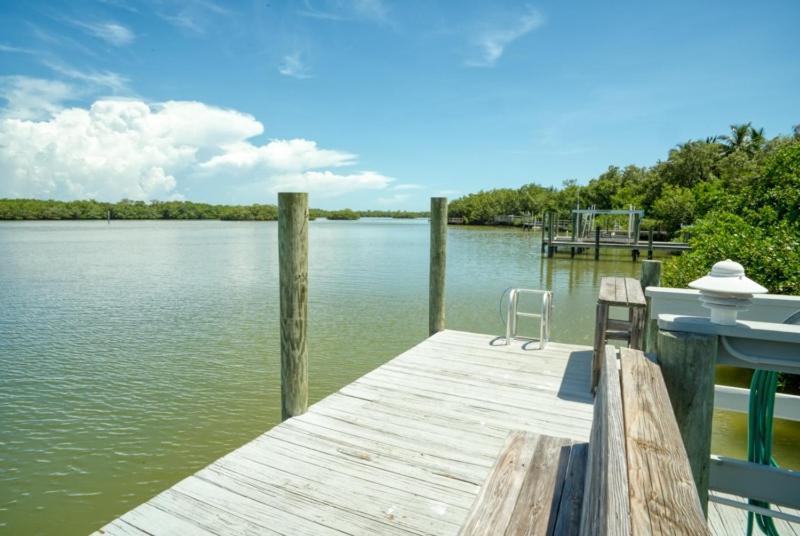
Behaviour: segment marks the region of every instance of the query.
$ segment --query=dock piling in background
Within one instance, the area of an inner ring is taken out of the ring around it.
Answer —
[[[432,197],[431,201],[430,234],[430,263],[429,286],[429,334],[432,335],[445,329],[445,285],[446,263],[447,215],[447,197]]]
[[[304,414],[308,406],[308,361],[307,338],[308,266],[308,222],[309,218],[307,193],[279,193],[278,228],[279,256],[281,376],[281,420]]]
[[[595,230],[595,260],[599,260],[600,254],[600,237],[601,229],[599,225],[598,225]]]
[[[659,330],[658,335],[658,359],[667,389],[688,457],[704,514],[708,512],[708,497],[713,409],[714,404],[715,370],[716,357],[718,349],[718,337],[714,335],[705,335],[682,332],[674,332]]]
[[[648,230],[648,248],[647,259],[652,261],[653,257],[653,229]]]
[[[548,215],[547,211],[542,213],[541,240],[541,253],[544,254],[547,246],[546,236],[548,225]]]
[[[652,286],[660,286],[661,268],[661,261],[646,260],[641,263],[641,274],[640,281],[643,291]],[[657,320],[651,320],[650,316],[651,298],[646,296],[646,304],[644,338],[643,350],[648,353],[656,351],[656,340],[658,331]]]

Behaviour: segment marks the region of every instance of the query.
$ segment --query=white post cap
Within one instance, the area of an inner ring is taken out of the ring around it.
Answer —
[[[746,277],[743,265],[728,259],[716,263],[709,274],[690,283],[689,287],[700,290],[700,298],[704,306],[711,310],[711,321],[718,324],[735,325],[738,310],[748,309],[752,295],[766,293],[767,289]]]

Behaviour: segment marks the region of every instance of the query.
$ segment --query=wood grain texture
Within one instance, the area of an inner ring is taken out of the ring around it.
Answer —
[[[646,307],[646,301],[640,281],[634,278],[624,278],[624,283],[626,290],[626,295],[627,305],[630,307]]]
[[[650,307],[651,299],[645,296],[646,305],[645,324],[642,349],[647,353],[656,352],[656,345],[658,329],[657,320],[650,318]],[[651,286],[660,286],[662,261],[647,260],[642,262],[640,283],[644,290]],[[649,239],[652,243],[652,229],[649,234]],[[650,252],[648,258],[652,258],[652,252]]]
[[[432,335],[445,329],[445,296],[446,262],[447,220],[447,198],[441,197],[433,197],[431,201],[430,232],[430,262],[429,285],[429,334]]]
[[[621,351],[621,377],[630,501],[631,534],[674,535],[692,535],[709,534],[697,492],[686,453],[659,366],[646,358],[642,352],[624,347]]]
[[[278,230],[279,252],[279,269],[281,361],[281,414],[283,420],[302,414],[306,411],[308,404],[308,360],[307,337],[308,269],[308,196],[304,193],[279,193],[279,213]]]
[[[602,277],[600,283],[600,289],[598,299],[599,303],[612,304],[617,304],[617,292],[616,277]]]
[[[556,524],[552,533],[555,536],[573,536],[579,533],[583,500],[588,448],[588,443],[574,443],[571,450],[560,501]]]
[[[607,345],[602,355],[602,364],[600,378],[595,395],[594,414],[587,458],[587,472],[584,492],[580,534],[587,536],[592,535],[625,536],[630,534],[628,484],[627,468],[624,445],[625,443],[622,401],[615,348]]]
[[[717,336],[674,332],[658,331],[658,360],[673,410],[689,460],[703,511],[707,512],[709,472],[714,393],[715,363],[718,341]]]
[[[646,325],[646,309],[641,307],[631,308],[631,315],[630,342],[629,346],[634,349],[643,350],[644,336]]]
[[[615,277],[603,277],[601,280],[598,302],[612,306],[627,307],[645,307],[646,305],[644,294],[639,281],[633,278]]]
[[[555,525],[568,464],[572,440],[544,435],[539,438],[537,446],[530,463],[508,526],[505,532],[505,536],[530,536],[551,534]]]
[[[527,434],[562,436],[574,441],[587,441],[593,418],[589,383],[591,348],[551,342],[545,351],[524,350],[521,344],[492,346],[493,336],[445,330],[431,337],[310,407],[308,411],[275,427],[103,528],[106,534],[247,534],[450,535],[457,534],[512,429]],[[510,505],[509,520],[517,503]],[[568,490],[565,480],[562,503]]]
[[[463,536],[493,536],[504,533],[510,522],[532,458],[540,439],[539,435],[516,431],[510,433],[486,481],[479,492],[459,533]]]
[[[625,278],[621,277],[613,277],[615,293],[614,305],[628,305],[627,291],[627,287]]]
[[[596,309],[596,316],[593,353],[592,370],[591,381],[592,389],[595,390],[600,378],[601,371],[603,360],[604,346],[607,339],[607,327],[609,312],[609,306],[599,300]],[[601,295],[604,289],[601,284]]]

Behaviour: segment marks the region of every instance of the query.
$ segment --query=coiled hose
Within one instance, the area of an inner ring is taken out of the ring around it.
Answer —
[[[750,388],[748,423],[748,462],[779,467],[772,455],[773,421],[777,376],[776,372],[758,369],[754,371]],[[754,521],[762,532],[768,536],[780,536],[771,517],[748,511],[747,535],[752,536]],[[748,504],[769,509],[769,503],[753,499],[748,499]]]
[[[756,369],[752,378],[750,390],[748,421],[748,462],[779,467],[772,455],[773,421],[775,398],[777,387],[777,372]],[[773,518],[748,511],[747,536],[752,535],[754,521],[761,531],[768,536],[780,536],[774,524]],[[800,324],[800,312],[796,312],[782,323],[796,325]],[[768,508],[769,504],[763,501],[748,499],[749,504],[761,507]]]

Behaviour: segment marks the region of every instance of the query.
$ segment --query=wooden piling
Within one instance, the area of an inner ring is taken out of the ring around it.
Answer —
[[[712,421],[714,398],[715,361],[718,347],[718,337],[714,335],[705,335],[676,332],[658,331],[658,359],[690,464],[704,514],[707,514]]]
[[[648,248],[647,259],[652,261],[653,257],[653,236],[654,232],[651,228],[648,232]]]
[[[576,241],[578,229],[578,223],[579,213],[574,213],[572,220],[572,228],[571,237],[572,243]],[[572,259],[574,258],[576,251],[575,246],[571,246],[570,251]]]
[[[639,237],[640,233],[641,217],[638,212],[634,214],[633,233],[633,243],[638,245],[640,236]]]
[[[547,243],[546,242],[546,234],[548,226],[548,213],[544,212],[542,213],[541,228],[541,253],[544,254],[546,250]]]
[[[308,197],[306,193],[279,193],[278,228],[280,300],[281,394],[281,420],[304,414],[308,406],[308,360],[307,337],[308,259]]]
[[[548,238],[548,242],[547,257],[553,257],[555,250],[554,240],[557,233],[556,228],[558,220],[558,216],[556,212],[549,212]]]
[[[646,309],[643,350],[648,353],[656,352],[656,344],[658,331],[657,320],[650,320],[651,298],[646,296]],[[649,287],[660,285],[661,268],[661,261],[646,260],[641,263],[641,274],[640,281],[643,291]]]
[[[433,197],[431,201],[431,210],[430,225],[431,229],[430,242],[429,305],[429,334],[432,335],[445,329],[445,284],[446,262],[447,214],[447,197]]]
[[[601,230],[599,224],[596,228],[595,233],[595,260],[599,260],[600,254],[600,234]]]

